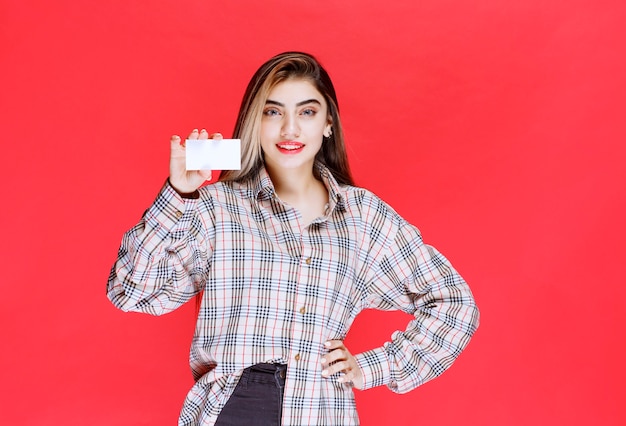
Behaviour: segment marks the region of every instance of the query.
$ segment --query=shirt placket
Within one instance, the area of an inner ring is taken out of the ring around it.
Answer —
[[[300,256],[298,265],[297,284],[297,289],[291,308],[293,312],[293,321],[291,331],[291,349],[289,367],[292,371],[288,376],[288,381],[285,388],[285,405],[283,418],[286,424],[297,424],[306,418],[315,418],[316,413],[311,412],[311,405],[303,402],[304,397],[311,397],[318,385],[319,378],[311,377],[317,370],[321,370],[319,356],[322,345],[321,327],[315,319],[316,312],[316,290],[314,286],[318,276],[316,257],[319,256],[319,249],[310,237],[310,232],[316,231],[306,226],[298,236],[300,247]]]

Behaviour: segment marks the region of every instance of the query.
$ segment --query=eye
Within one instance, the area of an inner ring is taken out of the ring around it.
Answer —
[[[266,108],[263,112],[264,115],[267,116],[275,116],[280,115],[280,111],[275,108]]]
[[[314,116],[317,112],[315,109],[311,108],[305,108],[301,113],[302,115],[307,116]]]

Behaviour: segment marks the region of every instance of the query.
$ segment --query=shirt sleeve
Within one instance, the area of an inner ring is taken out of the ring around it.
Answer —
[[[434,248],[424,244],[420,232],[416,228],[394,213],[390,221],[386,220],[388,238],[377,253],[373,262],[373,277],[369,284],[369,307],[385,310],[402,310],[414,316],[404,331],[395,331],[390,341],[381,347],[356,355],[356,359],[364,374],[364,389],[386,384],[394,392],[405,393],[438,376],[450,367],[468,343],[479,324],[479,313],[470,289],[448,260]]]
[[[210,200],[196,199],[182,199],[170,185],[166,183],[151,206],[144,214],[140,222],[124,234],[117,259],[111,270],[107,286],[107,296],[116,307],[124,311],[135,311],[158,315],[171,312],[202,290],[208,272],[211,249],[207,236],[206,218],[197,213],[199,203],[210,204]]]

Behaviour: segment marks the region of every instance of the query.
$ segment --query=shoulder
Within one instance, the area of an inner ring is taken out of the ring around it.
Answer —
[[[355,187],[346,187],[346,210],[350,216],[359,216],[354,221],[359,223],[359,228],[362,232],[369,252],[375,256],[399,250],[404,253],[407,249],[411,251],[423,244],[422,234],[418,228],[403,217],[390,205],[371,191],[363,188]]]
[[[345,209],[345,213],[357,226],[373,244],[381,244],[384,246],[390,245],[400,231],[401,233],[405,227],[413,227],[403,218],[386,202],[380,197],[371,191],[367,189],[359,187],[344,187]]]
[[[391,221],[398,222],[403,220],[397,212],[387,203],[380,197],[371,191],[365,188],[352,186],[345,186],[343,193],[347,211],[359,212],[361,217],[366,221],[379,220]]]

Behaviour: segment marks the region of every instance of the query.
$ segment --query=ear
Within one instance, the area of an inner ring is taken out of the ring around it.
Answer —
[[[329,120],[329,121],[325,128],[323,133],[324,137],[329,138],[332,134],[332,121]]]

